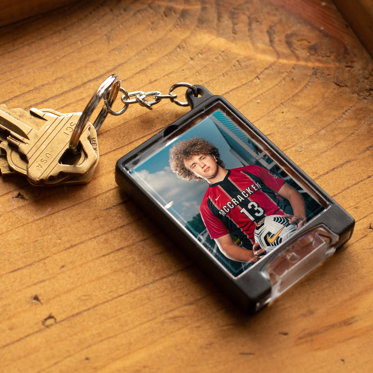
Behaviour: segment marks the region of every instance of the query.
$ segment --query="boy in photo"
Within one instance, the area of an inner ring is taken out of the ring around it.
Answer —
[[[297,224],[297,230],[303,225],[306,219],[305,206],[303,199],[299,192],[280,178],[272,174],[265,168],[255,165],[250,165],[229,170],[224,168],[224,165],[219,156],[219,150],[211,143],[201,138],[192,138],[194,139],[180,141],[170,149],[170,167],[181,178],[187,180],[205,180],[208,184],[208,188],[200,206],[200,213],[207,230],[220,249],[228,258],[238,261],[254,263],[266,252],[254,240],[254,231],[257,223],[261,221],[265,216],[274,215],[283,215],[289,218],[291,223]],[[286,214],[285,210],[287,203],[291,206],[292,214]],[[239,246],[232,239],[232,235],[240,240]]]

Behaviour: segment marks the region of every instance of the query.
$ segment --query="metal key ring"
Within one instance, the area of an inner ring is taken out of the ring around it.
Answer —
[[[117,75],[112,74],[102,83],[96,92],[90,100],[83,111],[75,127],[71,137],[69,147],[74,151],[76,151],[81,136],[93,112],[98,105],[101,99],[106,98],[109,105],[111,106],[115,100],[118,94],[120,86],[120,81]],[[93,123],[94,129],[98,130],[102,124],[108,113],[108,109],[105,103],[97,117]]]
[[[171,86],[170,90],[169,91],[170,100],[176,104],[180,106],[189,106],[189,102],[187,101],[184,102],[180,101],[173,97],[174,95],[172,94],[175,89],[179,87],[186,87],[191,89],[195,97],[196,96],[197,98],[198,94],[198,88],[193,85],[189,83],[184,82],[180,82]]]

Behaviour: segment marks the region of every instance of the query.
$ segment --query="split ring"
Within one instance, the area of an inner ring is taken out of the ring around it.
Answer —
[[[74,151],[76,151],[81,136],[93,112],[96,108],[101,100],[101,99],[105,99],[110,107],[115,100],[118,94],[120,86],[120,81],[117,75],[112,74],[102,83],[96,92],[90,100],[83,111],[75,127],[71,137],[69,147]],[[108,114],[108,110],[106,104],[104,104],[100,112],[97,117],[93,123],[94,128],[95,128],[97,132]]]
[[[173,94],[172,94],[175,89],[179,87],[185,87],[192,90],[194,96],[197,97],[198,95],[198,91],[197,87],[189,83],[183,82],[179,82],[181,83],[177,83],[172,86],[169,91],[170,100],[176,104],[180,106],[188,106],[190,105],[188,101],[183,102],[176,99]]]

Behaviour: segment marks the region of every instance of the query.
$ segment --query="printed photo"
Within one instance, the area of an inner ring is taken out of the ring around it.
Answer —
[[[187,231],[234,277],[241,274],[293,235],[311,219],[322,211],[323,207],[287,174],[249,135],[249,131],[243,131],[237,123],[221,109],[217,109],[192,124],[188,129],[171,140],[166,146],[150,155],[132,170],[132,175],[141,186]]]

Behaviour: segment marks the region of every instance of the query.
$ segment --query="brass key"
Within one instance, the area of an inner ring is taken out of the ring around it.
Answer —
[[[97,165],[99,156],[97,138],[97,132],[108,113],[116,114],[111,108],[120,90],[120,82],[115,74],[112,74],[102,83],[85,108],[82,113],[75,113],[63,114],[50,109],[32,109],[28,111],[20,109],[8,109],[5,105],[0,105],[0,173],[11,173],[15,171],[27,175],[29,182],[36,185],[53,185],[63,183],[84,183],[90,180]],[[106,101],[95,120],[90,124],[89,120],[98,104],[102,100]],[[120,112],[124,112],[129,104],[125,103],[125,109]]]
[[[1,168],[3,174],[15,173],[16,172],[27,176],[27,162],[15,148],[10,147],[7,141],[0,142],[0,168],[4,167],[4,172]],[[97,165],[97,161],[85,174],[80,175],[72,175],[61,173],[56,177],[41,181],[39,183],[35,183],[31,180],[28,181],[35,186],[65,184],[79,184],[86,183],[90,181]],[[97,133],[90,123],[87,128],[83,133],[83,136],[88,136],[94,150],[99,158],[98,148]],[[82,164],[86,156],[82,151],[73,163],[76,166]],[[1,156],[6,159],[3,166]]]
[[[14,148],[11,148],[7,142],[3,141],[0,145],[0,173],[5,174],[19,173],[27,176],[27,163]],[[92,178],[97,165],[97,161],[85,174],[80,175],[68,175],[61,173],[56,178],[49,178],[48,180],[44,180],[38,183],[35,183],[30,180],[28,180],[33,186],[52,186],[64,184],[84,184],[89,182]],[[98,150],[97,133],[92,125],[89,124],[86,131],[82,134],[85,135],[89,132],[89,139],[95,152],[98,154]],[[84,161],[85,155],[84,153],[80,153],[80,157],[74,164],[79,165]]]
[[[37,184],[46,180],[58,178],[59,174],[85,174],[93,166],[97,163],[98,157],[89,140],[89,136],[82,136],[79,143],[80,147],[79,151],[85,154],[84,160],[80,165],[59,163],[61,159],[69,148],[69,144],[71,135],[80,116],[80,113],[75,113],[63,114],[50,110],[30,109],[32,115],[45,121],[41,128],[37,130],[16,118],[8,112],[0,108],[0,130],[9,134],[6,138],[7,142],[17,147],[17,150],[25,156],[27,161],[27,176],[31,183]]]
[[[96,168],[98,160],[95,165],[86,173],[81,175],[72,175],[61,180],[57,179],[49,179],[44,182],[44,185],[50,186],[64,184],[84,184],[89,182],[92,178]],[[97,132],[91,123],[83,133],[83,136],[86,136],[89,132],[89,140],[93,146],[92,147],[99,158],[99,153],[97,137]],[[81,163],[80,159],[77,163]]]

